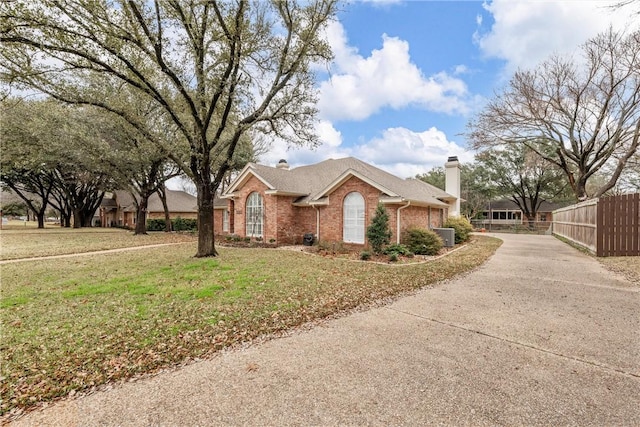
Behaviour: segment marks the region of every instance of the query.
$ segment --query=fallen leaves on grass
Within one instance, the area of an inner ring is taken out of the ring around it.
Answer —
[[[152,372],[198,358],[205,358],[225,348],[272,334],[430,285],[468,271],[482,264],[500,245],[500,240],[477,236],[467,247],[432,262],[395,267],[377,264],[310,256],[296,252],[267,249],[223,249],[217,259],[193,259],[191,248],[171,247],[132,253],[91,256],[79,263],[57,263],[52,260],[30,264],[29,268],[8,264],[3,269],[2,341],[0,345],[1,392],[0,413],[13,414],[42,402],[88,390],[103,384]],[[248,373],[259,368],[247,366]]]

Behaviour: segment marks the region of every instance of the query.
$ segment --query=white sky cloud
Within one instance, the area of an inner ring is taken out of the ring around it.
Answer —
[[[315,149],[288,147],[285,141],[274,141],[270,150],[260,158],[260,162],[267,165],[275,165],[281,159],[286,159],[292,168],[331,159],[353,156],[403,178],[426,172],[435,166],[443,166],[448,156],[457,155],[462,162],[472,162],[473,154],[454,142],[448,140],[444,132],[434,127],[424,131],[415,131],[400,127],[385,129],[377,138],[352,144],[343,144],[342,134],[332,124],[340,120],[363,120],[384,108],[419,107],[434,111],[464,113],[476,100],[468,94],[467,86],[463,81],[444,72],[425,77],[417,66],[411,61],[408,43],[398,38],[382,35],[382,48],[372,51],[367,59],[360,55],[356,48],[349,45],[344,29],[338,21],[328,27],[327,36],[335,57],[330,79],[321,83],[319,108],[321,119],[316,129],[322,144]],[[462,65],[455,68],[455,72],[463,74],[470,71]]]
[[[411,177],[417,174],[426,172],[435,166],[443,166],[449,156],[457,156],[463,162],[473,162],[473,154],[455,142],[449,141],[443,132],[434,127],[421,132],[416,132],[409,129],[399,127],[384,130],[380,136],[349,147],[342,146],[342,139],[340,133],[328,122],[320,122],[317,130],[323,143],[319,148],[313,150],[306,148],[293,148],[287,151],[286,144],[282,142],[274,143],[274,147],[259,160],[263,164],[275,166],[280,159],[286,159],[291,167],[295,167],[319,162],[331,158],[337,159],[349,156],[353,156],[403,178]]]
[[[435,166],[443,166],[449,156],[457,156],[461,162],[473,162],[473,154],[455,142],[449,141],[444,133],[434,127],[421,132],[417,132],[404,128],[391,128],[384,130],[381,136],[351,148],[354,152],[358,153],[358,158],[396,175],[404,178],[414,176],[419,173],[426,172]]]
[[[588,39],[605,30],[612,24],[616,29],[632,23],[628,10],[623,9],[615,10],[609,7],[616,1],[529,1],[495,0],[490,3],[485,3],[484,8],[493,15],[495,21],[488,33],[476,33],[476,40],[482,52],[489,57],[507,60],[506,71],[509,75],[518,68],[532,68],[554,53],[573,53]]]
[[[411,62],[408,42],[395,37],[382,36],[383,43],[381,48],[371,52],[370,56],[366,58],[360,55],[356,49],[348,45],[347,37],[340,22],[332,22],[328,29],[327,36],[334,52],[335,58],[331,78],[321,83],[319,106],[321,117],[328,120],[364,120],[385,107],[399,109],[407,106],[420,107],[431,111],[450,113],[463,113],[467,111],[466,99],[468,92],[465,82],[444,72],[425,77],[417,66]]]
[[[342,135],[329,121],[320,121],[316,126],[316,132],[319,138],[321,145],[314,149],[306,147],[289,147],[286,141],[282,140],[273,140],[269,151],[260,157],[259,162],[266,165],[275,166],[280,159],[285,159],[293,167],[316,163],[329,158],[340,158],[350,156],[349,152],[342,147]]]

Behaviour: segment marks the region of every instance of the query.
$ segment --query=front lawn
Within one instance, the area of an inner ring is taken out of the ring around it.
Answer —
[[[207,357],[225,347],[290,328],[346,310],[436,283],[477,267],[495,252],[501,241],[484,236],[476,236],[467,246],[429,263],[394,266],[323,257],[288,250],[220,248],[220,258],[193,259],[194,245],[167,246],[126,252],[2,265],[2,290],[0,302],[1,338],[1,414],[32,407],[41,402],[197,358]]]
[[[0,232],[1,243],[0,250],[0,260],[6,260],[30,257],[38,257],[96,251],[165,243],[196,242],[196,237],[190,234],[151,232],[147,235],[135,236],[132,231],[114,228],[86,228],[76,229],[55,227],[51,228],[39,229],[32,227],[23,228],[15,227],[9,229],[3,228]]]

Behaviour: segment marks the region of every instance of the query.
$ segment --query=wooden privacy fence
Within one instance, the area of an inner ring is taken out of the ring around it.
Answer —
[[[590,200],[554,211],[552,229],[554,234],[558,235],[587,248],[599,256],[640,256],[640,193],[636,193]]]

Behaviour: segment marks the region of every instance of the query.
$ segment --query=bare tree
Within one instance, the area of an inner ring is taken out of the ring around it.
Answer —
[[[517,72],[503,92],[495,96],[468,126],[467,136],[473,147],[479,149],[497,146],[524,145],[563,171],[577,199],[581,200],[591,197],[598,197],[614,187],[629,158],[638,151],[640,142],[640,30],[627,35],[610,30],[586,42],[582,49],[583,61],[554,56],[533,70]],[[605,166],[611,167],[611,176],[589,195],[586,182]]]
[[[627,10],[632,14],[636,15],[640,15],[640,0],[621,0],[609,6],[612,9],[623,9]],[[635,6],[635,11],[634,9]]]
[[[150,140],[157,142],[196,184],[198,205],[198,248],[196,256],[216,256],[213,232],[213,200],[216,190],[230,167],[236,147],[242,136],[257,132],[278,135],[293,144],[317,144],[314,128],[316,93],[311,63],[330,60],[330,49],[321,36],[322,27],[335,15],[337,0],[319,0],[304,2],[293,0],[274,0],[269,2],[242,0],[220,2],[196,0],[64,1],[31,2],[25,1],[2,2],[0,9],[0,67],[5,81],[37,89],[63,101],[98,106],[121,116]],[[145,121],[133,116],[115,99],[110,96],[110,89],[124,84],[139,96],[152,100],[164,111],[161,119],[171,121],[179,131],[180,139],[176,147],[165,147]]]

